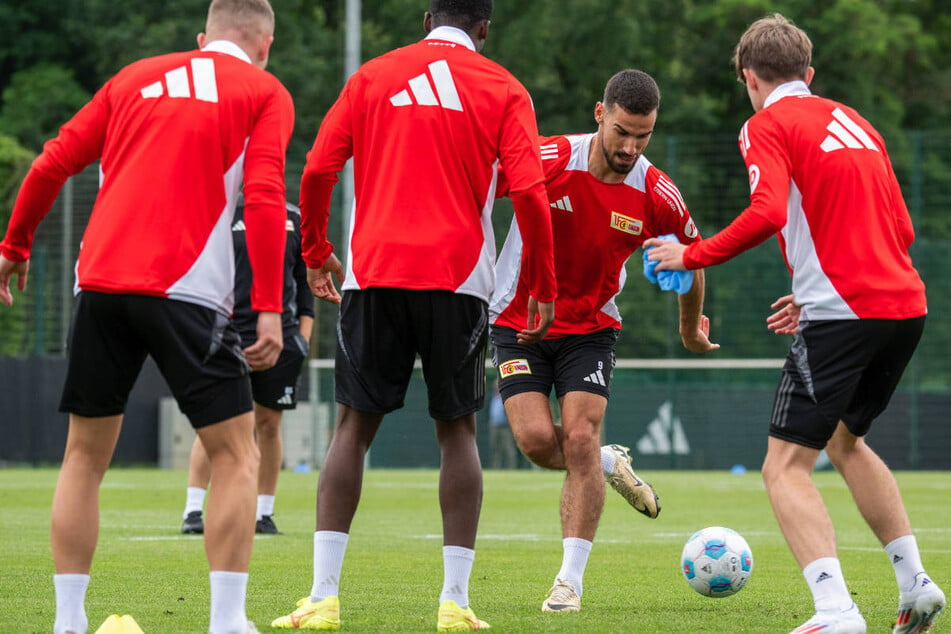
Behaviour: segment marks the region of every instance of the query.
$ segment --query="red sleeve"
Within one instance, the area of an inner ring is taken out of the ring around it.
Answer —
[[[280,86],[264,106],[251,134],[246,151],[244,184],[246,237],[248,255],[253,273],[251,304],[254,311],[282,313],[283,309],[283,284],[284,250],[286,246],[286,224],[285,153],[293,129],[294,117],[293,101],[284,87]]]
[[[500,146],[500,161],[506,170],[508,195],[512,198],[515,215],[523,239],[522,274],[527,283],[531,296],[542,302],[554,301],[557,295],[557,287],[554,269],[554,255],[551,219],[538,145],[537,125],[530,98],[522,86],[515,85],[506,106]]]
[[[535,187],[512,195],[513,206],[523,244],[521,275],[527,282],[530,295],[540,302],[554,301],[557,295],[557,287],[554,268],[552,229],[546,187],[539,182]]]
[[[110,84],[107,83],[78,113],[62,126],[57,137],[47,142],[42,153],[36,158],[19,191],[0,251],[8,259],[14,261],[24,261],[29,259],[36,228],[49,211],[66,180],[83,169],[101,156],[108,119],[107,97]]]
[[[915,238],[915,232],[911,217],[909,213],[898,181],[887,153],[883,151],[882,156],[887,165],[893,202],[893,207],[895,210],[895,221],[898,233],[903,245],[906,250],[910,248]]]
[[[332,191],[346,162],[353,154],[353,136],[351,102],[351,92],[359,74],[351,78],[323,120],[307,159],[302,177],[300,203],[302,218],[302,257],[309,268],[320,268],[333,251],[333,246],[327,238]]]
[[[750,184],[750,205],[725,229],[712,237],[693,244],[684,253],[684,265],[691,269],[707,267],[724,262],[747,250],[760,244],[786,226],[791,170],[789,155],[778,124],[766,110],[761,110],[743,125],[739,138],[739,147],[747,166]]]
[[[653,224],[656,230],[656,235],[675,234],[683,245],[697,241],[700,237],[698,230],[691,216],[685,201],[681,193],[670,177],[652,165],[647,171],[647,192],[653,212]]]
[[[741,253],[762,243],[782,228],[770,223],[772,222],[749,207],[724,229],[712,237],[690,244],[684,252],[683,261],[687,269],[703,268],[722,263]]]

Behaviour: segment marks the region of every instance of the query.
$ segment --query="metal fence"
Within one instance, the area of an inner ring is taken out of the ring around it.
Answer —
[[[909,132],[889,141],[890,153],[900,178],[918,234],[911,253],[928,287],[930,314],[925,336],[908,377],[914,389],[929,391],[951,390],[951,320],[945,319],[951,308],[951,258],[947,258],[951,242],[951,131]],[[94,166],[70,180],[37,233],[27,293],[17,294],[14,309],[0,309],[0,355],[19,357],[39,355],[63,356],[73,300],[73,269],[83,229],[89,216],[98,188],[98,169]],[[706,311],[714,322],[714,338],[723,345],[721,356],[735,358],[774,357],[783,355],[787,344],[776,337],[768,337],[762,323],[771,301],[788,290],[788,277],[773,240],[709,272]],[[679,186],[702,232],[708,236],[726,225],[748,202],[747,176],[733,134],[710,136],[665,136],[659,131],[647,152],[652,162],[671,176]],[[676,309],[662,308],[644,284],[629,283],[620,299],[637,306],[625,312],[625,330],[619,343],[619,357],[684,357],[676,333]],[[332,357],[335,308],[321,303],[318,321],[320,328],[314,357]],[[641,335],[653,329],[666,333],[667,344],[647,345]],[[503,206],[496,215],[497,237],[505,234],[508,217]],[[341,212],[331,215],[331,235],[339,245]],[[288,194],[293,201],[297,197],[299,174],[288,174]]]

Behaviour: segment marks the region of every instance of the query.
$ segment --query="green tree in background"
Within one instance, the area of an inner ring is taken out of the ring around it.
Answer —
[[[14,139],[8,136],[0,135],[0,227],[6,227],[9,220],[16,194],[22,181],[36,155],[22,146]],[[24,332],[26,325],[27,303],[20,298],[10,307],[4,307],[0,312],[0,331],[3,335],[0,339],[0,355],[14,355],[22,352]]]
[[[647,157],[676,180],[704,236],[712,234],[730,222],[745,207],[748,188],[744,166],[734,143],[739,129],[752,112],[744,87],[737,82],[730,60],[735,42],[751,21],[773,12],[781,12],[809,32],[814,44],[815,93],[854,105],[884,134],[918,228],[922,249],[951,239],[951,216],[940,211],[951,203],[951,156],[946,148],[951,122],[951,10],[948,0],[608,0],[539,0],[516,2],[498,0],[484,54],[507,67],[530,89],[542,134],[593,131],[593,109],[609,76],[625,67],[641,68],[656,77],[662,92],[660,116]],[[34,151],[93,92],[122,66],[144,56],[194,48],[206,15],[209,0],[168,0],[162,4],[144,0],[47,0],[0,4],[0,130]],[[345,0],[272,0],[277,23],[269,70],[282,80],[294,97],[297,120],[288,155],[288,196],[296,201],[300,171],[320,123],[344,83]],[[746,336],[744,329],[760,330],[770,301],[788,282],[773,240],[744,258],[709,275],[707,310],[714,322],[714,339],[724,344],[723,357],[739,349],[752,356],[777,356],[785,343],[780,337]],[[623,356],[686,356],[671,320],[671,298],[648,285],[640,274],[640,262],[631,258],[628,284],[618,300],[626,325],[617,351]],[[361,30],[363,60],[423,38],[422,17],[428,0],[363,0]],[[320,304],[318,343],[320,356],[332,356],[336,307]],[[499,200],[494,216],[499,245],[511,219],[511,205]],[[331,218],[330,239],[340,242],[342,213],[336,206]],[[932,320],[927,333],[950,327]],[[936,308],[943,298],[932,291],[931,302]]]

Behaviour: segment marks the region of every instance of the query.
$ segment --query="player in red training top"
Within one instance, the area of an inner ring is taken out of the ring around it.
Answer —
[[[567,471],[562,493],[563,564],[541,610],[558,612],[579,611],[583,575],[604,503],[604,477],[637,511],[655,518],[661,509],[652,487],[634,474],[628,448],[617,444],[600,447],[601,427],[607,405],[621,319],[615,300],[626,280],[625,263],[648,237],[674,233],[683,243],[695,241],[699,234],[679,191],[670,178],[651,164],[643,154],[654,130],[661,95],[655,80],[643,71],[628,69],[615,74],[607,83],[602,101],[593,110],[599,130],[589,134],[543,138],[540,143],[555,244],[555,261],[559,300],[557,315],[544,341],[526,346],[516,342],[516,332],[525,319],[525,278],[520,270],[522,221],[515,218],[497,264],[497,286],[490,307],[493,360],[500,375],[500,388],[512,430],[523,453],[538,466]],[[702,313],[704,278],[701,270],[688,293],[679,296],[681,337],[686,348],[699,353],[719,347],[708,340],[709,321]],[[563,425],[554,426],[548,398],[553,386],[559,403]]]
[[[385,414],[402,406],[417,352],[420,356],[441,455],[439,497],[443,521],[444,580],[437,623],[438,630],[473,630],[488,627],[469,607],[468,587],[482,496],[482,473],[476,441],[476,412],[483,408],[485,385],[484,361],[488,326],[487,303],[493,290],[495,249],[491,220],[499,163],[506,167],[518,219],[525,228],[526,304],[528,312],[518,335],[528,342],[542,338],[551,322],[556,291],[550,223],[536,138],[537,126],[528,92],[508,71],[479,54],[488,32],[492,0],[432,0],[423,20],[428,37],[365,63],[349,80],[322,123],[302,177],[303,251],[312,291],[318,298],[341,302],[335,367],[336,429],[318,482],[313,586],[296,611],[273,621],[273,628],[336,628],[339,623],[338,587],[350,526],[359,501],[366,454]],[[354,161],[355,197],[342,302],[331,278],[341,267],[325,237],[331,193],[339,172],[351,155]]]
[[[47,143],[21,187],[0,252],[0,302],[11,305],[10,278],[15,275],[20,291],[25,287],[34,230],[49,209],[67,178],[100,159],[101,188],[83,238],[76,268],[78,292],[69,343],[69,362],[60,409],[70,414],[66,449],[52,505],[51,536],[57,609],[53,633],[86,633],[85,595],[98,534],[98,489],[116,446],[126,400],[147,355],[152,356],[210,455],[215,486],[209,500],[210,520],[206,528],[206,550],[211,572],[211,615],[209,631],[215,634],[256,631],[245,615],[247,572],[254,532],[257,459],[248,364],[259,370],[273,365],[282,348],[281,312],[284,235],[284,153],[294,124],[291,96],[275,77],[265,72],[274,26],[274,14],[267,0],[212,0],[198,50],[144,59],[122,69]],[[231,220],[241,181],[245,191],[248,252],[255,274],[252,304],[257,313],[258,342],[242,354],[240,338],[229,321],[233,306],[234,271]]]
[[[660,269],[677,270],[720,264],[776,234],[792,277],[792,294],[775,301],[767,326],[778,334],[795,334],[778,386],[771,421],[763,477],[776,518],[812,592],[817,614],[794,632],[866,632],[866,625],[846,586],[837,556],[836,539],[829,514],[810,476],[822,448],[844,478],[861,513],[885,549],[893,565],[901,596],[895,633],[926,632],[947,601],[925,571],[898,486],[889,469],[863,439],[875,418],[885,409],[922,334],[926,311],[925,290],[908,252],[915,235],[881,135],[851,107],[810,94],[812,44],[805,33],[778,14],[754,22],[739,40],[734,57],[736,73],[745,85],[755,113],[742,128],[739,143],[750,177],[750,205],[722,232],[687,247],[659,241],[649,255]]]

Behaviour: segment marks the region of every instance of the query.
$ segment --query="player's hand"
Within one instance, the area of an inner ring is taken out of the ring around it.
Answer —
[[[246,359],[253,370],[258,371],[267,369],[275,365],[283,347],[282,317],[280,313],[272,312],[259,312],[258,316],[257,329],[257,339],[254,344],[244,349]]]
[[[681,271],[686,270],[683,261],[683,254],[688,246],[677,242],[655,238],[650,238],[643,243],[643,248],[649,249],[647,256],[649,260],[658,262],[654,271],[663,270],[677,270]]]
[[[532,344],[541,341],[545,336],[554,319],[554,302],[538,302],[535,298],[530,297],[528,303],[528,311],[527,328],[516,334],[517,342],[521,344]]]
[[[29,260],[18,262],[12,261],[0,255],[0,303],[11,307],[13,303],[13,297],[10,288],[10,279],[13,275],[17,277],[17,287],[21,292],[25,290],[27,282],[29,266]]]
[[[720,348],[720,344],[713,343],[709,340],[710,322],[709,318],[702,314],[696,329],[681,332],[682,341],[685,348],[692,352],[699,353],[706,352]]]
[[[771,308],[778,310],[766,318],[767,328],[777,334],[797,334],[801,311],[801,306],[795,305],[794,296],[790,294],[779,298],[771,304]]]
[[[341,303],[341,297],[333,281],[333,277],[336,276],[338,283],[343,284],[343,275],[341,263],[335,255],[331,253],[323,265],[318,269],[307,268],[307,279],[310,289],[314,296],[325,301],[337,304]]]

